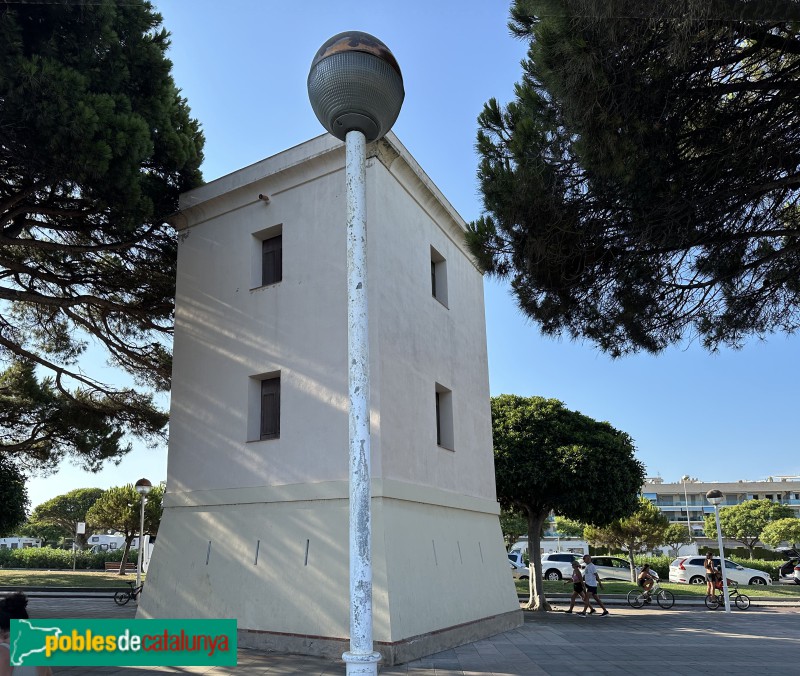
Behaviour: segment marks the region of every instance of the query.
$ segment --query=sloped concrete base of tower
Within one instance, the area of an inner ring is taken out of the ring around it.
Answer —
[[[241,646],[339,658],[349,647],[349,567],[347,482],[325,482],[320,484],[222,490],[169,495],[138,616],[165,618],[237,618]],[[373,646],[390,666],[515,628],[522,623],[522,614],[504,553],[496,503],[396,481],[374,479],[372,509],[373,553]]]

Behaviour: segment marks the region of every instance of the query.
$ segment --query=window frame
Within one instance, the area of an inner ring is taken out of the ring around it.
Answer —
[[[280,431],[281,393],[281,382],[280,375],[261,379],[260,384],[260,388],[259,409],[260,413],[259,422],[259,441],[280,439]],[[265,403],[265,395],[270,396],[274,396],[274,400],[272,404],[268,406]],[[272,419],[273,425],[268,425],[270,413],[272,414]]]
[[[432,246],[430,246],[431,280],[431,289],[432,297],[436,299],[444,307],[448,308],[447,262],[443,255]]]
[[[251,233],[250,252],[251,256],[250,277],[250,290],[254,291],[260,289],[273,287],[281,283],[283,279],[283,245],[282,241],[283,229],[283,224],[277,224]],[[264,261],[266,250],[270,245],[270,241],[273,245],[278,244],[275,248],[277,253],[277,264],[278,272],[269,279],[265,277],[265,268]]]
[[[436,443],[438,447],[451,451],[455,450],[455,432],[453,414],[453,391],[437,382],[435,384],[435,421]]]
[[[266,238],[261,241],[261,286],[270,286],[278,283],[282,281],[282,233]],[[268,269],[267,262],[269,254],[273,256],[273,266],[272,273],[268,278],[267,273]]]

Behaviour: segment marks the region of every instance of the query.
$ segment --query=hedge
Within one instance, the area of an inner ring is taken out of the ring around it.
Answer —
[[[777,580],[780,563],[772,560],[754,559],[733,555],[729,556],[726,550],[726,560],[730,560],[744,567],[756,569],[768,573],[774,581]],[[641,566],[645,562],[650,563],[651,567],[656,571],[662,580],[667,581],[669,574],[669,565],[675,557],[660,556],[656,557],[652,556],[637,556],[635,558],[637,565]],[[626,559],[628,555],[624,555]]]
[[[669,565],[673,558],[668,556],[653,556],[637,555],[634,557],[637,566],[641,566],[645,563],[649,563],[652,570],[654,570],[662,581],[668,581],[669,573]],[[628,555],[624,553],[624,558],[628,561]]]
[[[0,549],[0,568],[33,568],[57,570],[73,569],[73,553],[67,550],[45,547],[39,548],[31,547],[20,549]],[[84,570],[103,569],[105,561],[121,561],[123,550],[117,549],[94,554],[87,550],[80,550],[75,553],[75,565],[76,569]],[[137,558],[137,550],[131,548],[127,560],[134,563]]]

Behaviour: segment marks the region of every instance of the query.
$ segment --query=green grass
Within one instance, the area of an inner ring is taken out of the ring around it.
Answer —
[[[769,586],[748,586],[740,585],[739,590],[752,598],[758,597],[781,598],[800,600],[800,585],[773,584]],[[706,591],[705,585],[691,585],[662,583],[662,587],[671,591],[677,596],[704,598]],[[600,594],[616,594],[627,595],[628,591],[637,588],[633,583],[618,581],[608,581],[603,583]],[[572,590],[571,583],[544,581],[544,589],[546,594],[562,593],[571,594]],[[516,588],[519,594],[525,594],[529,593],[529,584],[527,580],[523,581],[516,580]]]
[[[24,569],[0,569],[0,586],[61,587],[125,587],[128,581],[135,581],[136,575],[130,573],[121,576],[115,573],[110,573],[103,571],[76,571]]]
[[[76,571],[21,569],[12,570],[0,569],[0,587],[11,586],[54,587],[125,587],[128,581],[135,580],[135,574],[129,573],[123,576],[102,571]],[[762,597],[783,598],[800,600],[800,585],[781,585],[766,586],[740,586],[741,591],[752,597]],[[677,596],[692,596],[700,598],[705,597],[705,585],[684,585],[664,583],[663,587],[670,590]],[[601,593],[626,595],[629,590],[636,588],[631,582],[609,581],[604,583]],[[571,585],[560,582],[544,581],[545,592],[549,594],[560,593],[571,594]],[[528,581],[516,581],[517,592],[521,594],[528,594]]]

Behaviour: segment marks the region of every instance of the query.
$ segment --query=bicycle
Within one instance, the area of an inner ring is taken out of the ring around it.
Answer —
[[[660,608],[669,609],[674,605],[675,601],[673,593],[661,587],[657,579],[650,591],[646,592],[641,588],[629,591],[627,598],[628,604],[634,608],[642,608],[646,603],[650,603],[654,596]]]
[[[144,582],[143,582],[137,586],[134,581],[127,581],[127,583],[132,589],[119,591],[114,594],[114,600],[117,605],[122,606],[126,604],[132,599],[136,600],[142,592]]]
[[[750,598],[746,595],[741,593],[738,588],[738,583],[729,580],[728,589],[728,595],[730,600],[734,602],[737,608],[744,610],[750,607]],[[715,610],[724,607],[724,599],[722,594],[716,594],[707,595],[705,599],[705,604],[708,609]],[[721,583],[717,583],[714,587],[722,592],[722,587]]]

